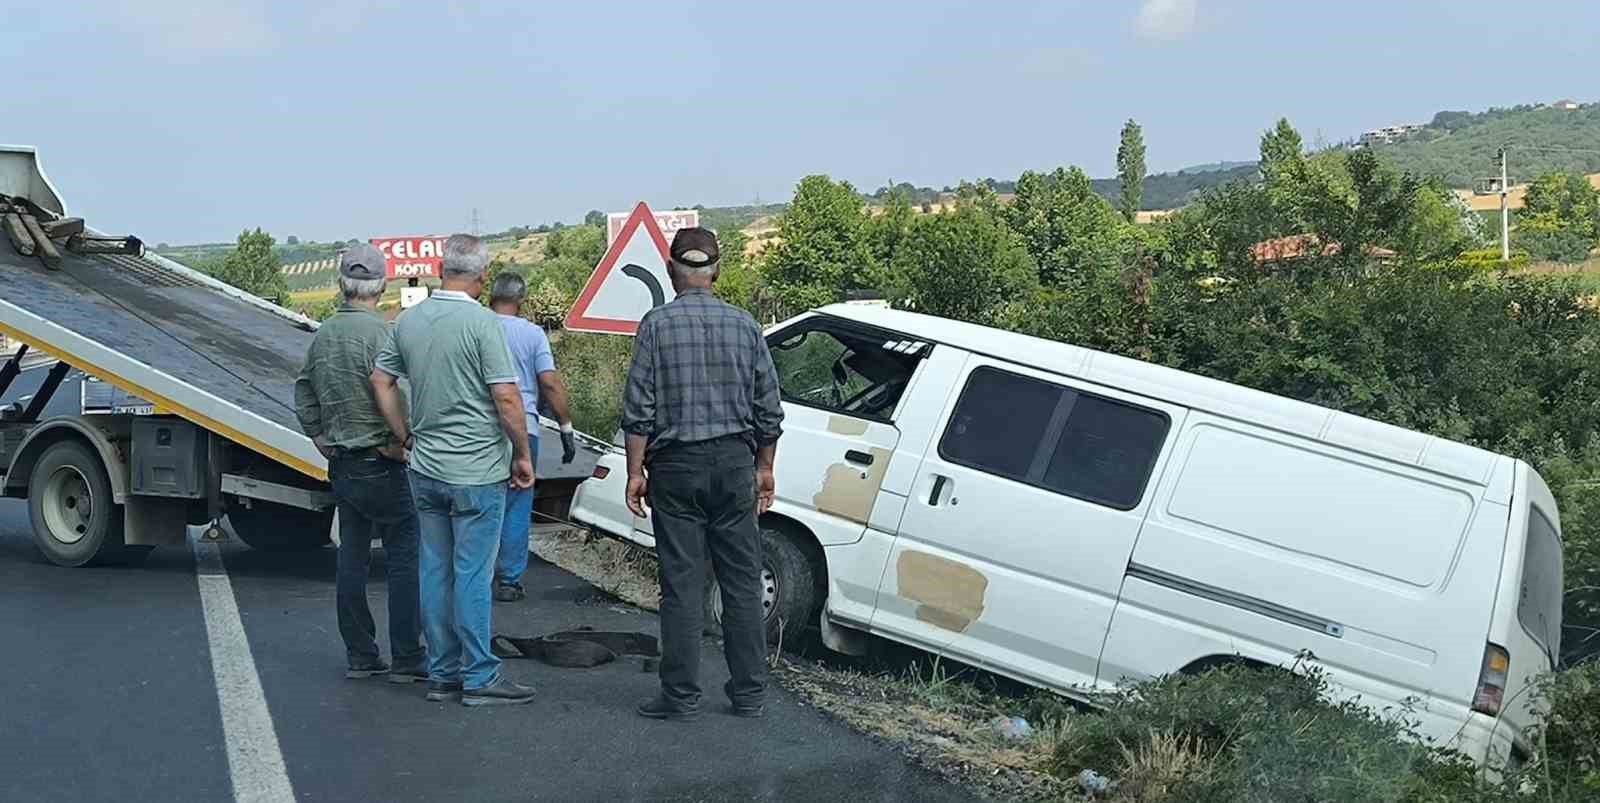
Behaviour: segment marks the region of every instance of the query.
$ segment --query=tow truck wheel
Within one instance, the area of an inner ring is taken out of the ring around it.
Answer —
[[[254,500],[249,508],[240,503],[229,506],[227,517],[231,529],[241,540],[254,549],[269,552],[288,552],[313,550],[328,545],[334,510],[313,511],[295,507]]]
[[[761,529],[763,544],[763,562],[761,576],[761,600],[765,632],[769,643],[797,644],[805,628],[812,623],[816,609],[815,570],[809,557],[793,536],[783,530],[763,525]],[[705,629],[710,634],[720,636],[723,608],[720,586],[708,565],[704,614]]]
[[[123,542],[123,507],[114,502],[109,478],[98,454],[80,441],[70,440],[56,443],[47,448],[33,467],[29,487],[29,510],[35,542],[46,558],[57,565],[75,567],[91,562],[122,562],[129,556]]]

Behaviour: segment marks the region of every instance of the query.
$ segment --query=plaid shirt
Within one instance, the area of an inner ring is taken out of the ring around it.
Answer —
[[[674,301],[651,311],[640,321],[624,396],[623,428],[627,433],[650,438],[649,453],[668,445],[697,443],[732,435],[744,437],[753,447],[773,444],[780,436],[783,416],[776,371],[761,330],[751,315],[716,298],[708,290],[692,289],[679,294]]]
[[[376,355],[389,337],[388,325],[378,314],[358,306],[345,304],[319,327],[294,386],[296,414],[307,437],[323,436],[328,444],[337,449],[356,450],[387,445],[394,439],[376,404],[369,379]]]

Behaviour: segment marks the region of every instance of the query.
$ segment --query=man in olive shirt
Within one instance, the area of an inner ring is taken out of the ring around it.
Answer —
[[[362,678],[390,671],[380,655],[367,593],[372,537],[381,537],[386,554],[390,650],[394,666],[389,678],[398,683],[426,678],[427,655],[420,639],[417,520],[404,467],[404,453],[378,409],[369,378],[376,357],[388,337],[387,325],[375,310],[385,287],[385,258],[375,247],[363,243],[341,254],[338,283],[344,300],[337,312],[320,326],[295,384],[296,413],[303,429],[327,460],[340,526],[337,579],[337,623],[347,651],[347,678]]]
[[[476,301],[483,291],[487,249],[477,237],[459,234],[445,240],[441,288],[400,318],[390,341],[378,355],[370,378],[380,408],[395,437],[410,451],[411,488],[419,519],[422,614],[430,649],[428,699],[440,702],[459,692],[464,706],[531,702],[533,690],[501,676],[500,661],[490,650],[491,587],[508,486],[521,490],[533,486],[534,476],[517,371],[498,317]],[[409,422],[401,406],[397,380],[404,376],[411,382]]]

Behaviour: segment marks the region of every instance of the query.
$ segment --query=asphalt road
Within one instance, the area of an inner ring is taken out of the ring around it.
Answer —
[[[257,676],[294,798],[306,801],[721,800],[918,801],[968,800],[971,795],[911,766],[898,753],[836,724],[777,689],[765,720],[745,720],[722,714],[718,690],[726,676],[717,647],[706,645],[706,713],[695,723],[640,720],[632,708],[655,693],[656,680],[635,658],[588,670],[559,669],[528,661],[506,662],[506,672],[542,691],[529,706],[476,709],[424,702],[421,687],[343,679],[343,653],[334,618],[334,553],[330,550],[275,556],[228,543],[220,550],[251,657],[241,669]],[[47,563],[32,545],[25,502],[0,499],[0,645],[4,645],[6,700],[0,711],[0,801],[227,801],[252,799],[254,789],[235,789],[229,763],[230,743],[222,717],[212,651],[222,649],[208,629],[192,550],[158,548],[142,568],[59,568]],[[585,624],[598,628],[658,632],[655,616],[618,604],[574,576],[534,558],[527,581],[529,600],[495,607],[495,631],[531,636]],[[384,633],[381,560],[376,560],[371,597]],[[6,395],[8,401],[27,393],[44,371],[29,371]],[[69,382],[50,410],[72,412],[78,395]]]

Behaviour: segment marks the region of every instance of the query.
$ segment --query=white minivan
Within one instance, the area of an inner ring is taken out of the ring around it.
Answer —
[[[1239,661],[1284,667],[1309,652],[1342,690],[1377,708],[1408,707],[1425,735],[1482,761],[1526,758],[1523,730],[1535,717],[1530,679],[1551,669],[1561,644],[1562,549],[1558,514],[1550,489],[1526,463],[1460,444],[1160,366],[980,326],[870,306],[836,305],[778,324],[767,333],[787,413],[776,465],[777,502],[762,522],[766,546],[764,599],[772,629],[818,626],[830,648],[855,652],[868,632],[1082,699],[1120,682]],[[651,548],[650,524],[624,506],[625,462],[618,452],[605,456],[574,496],[573,517],[589,526]]]

